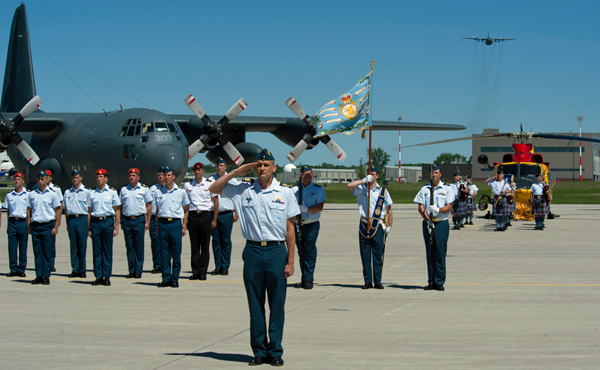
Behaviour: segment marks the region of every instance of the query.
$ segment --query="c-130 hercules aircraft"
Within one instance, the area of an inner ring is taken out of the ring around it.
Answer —
[[[242,164],[245,158],[253,160],[262,149],[259,145],[245,141],[246,132],[269,132],[288,145],[301,148],[300,141],[307,142],[306,148],[311,149],[321,141],[331,148],[336,146],[330,138],[311,138],[311,127],[300,118],[270,117],[236,117],[247,105],[243,99],[237,102],[224,117],[218,120],[210,119],[191,95],[185,101],[195,114],[191,115],[169,115],[155,110],[143,108],[123,109],[107,113],[47,113],[37,109],[42,102],[36,93],[25,4],[21,4],[16,10],[12,23],[0,109],[0,151],[7,151],[17,171],[25,173],[27,185],[35,186],[37,171],[52,169],[55,183],[63,189],[70,187],[70,170],[79,167],[86,182],[91,183],[97,168],[107,169],[112,184],[119,185],[127,182],[127,170],[132,167],[140,168],[143,183],[152,183],[157,168],[166,164],[174,169],[177,183],[182,181],[188,167],[188,160],[199,152],[207,152],[206,157],[214,163],[217,157],[227,158],[230,164]],[[465,126],[455,125],[386,121],[373,121],[373,130],[462,130]]]

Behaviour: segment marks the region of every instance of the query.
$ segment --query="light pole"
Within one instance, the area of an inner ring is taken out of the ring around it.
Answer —
[[[580,183],[582,180],[582,143],[580,139],[579,146],[579,150],[580,162],[579,169],[580,179]],[[579,115],[578,117],[579,125],[579,135],[581,139],[582,135],[581,123],[584,117],[583,115]]]

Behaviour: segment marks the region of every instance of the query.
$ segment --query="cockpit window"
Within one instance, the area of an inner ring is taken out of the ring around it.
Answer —
[[[141,130],[141,124],[137,124],[135,127],[135,136],[138,136],[140,134]]]
[[[168,132],[169,130],[167,126],[166,122],[155,122],[155,128],[156,132]]]
[[[169,131],[173,133],[177,133],[176,129],[174,124],[169,122],[168,124],[169,130]]]
[[[131,118],[126,120],[121,130],[119,137],[128,136],[135,136],[140,134],[141,129],[140,125],[141,121],[141,118],[135,118],[131,119]]]
[[[126,136],[134,136],[135,130],[135,126],[129,126],[128,129]]]
[[[154,132],[154,130],[153,123],[151,122],[147,122],[149,123],[145,123],[142,125],[142,129],[141,133],[144,134]]]

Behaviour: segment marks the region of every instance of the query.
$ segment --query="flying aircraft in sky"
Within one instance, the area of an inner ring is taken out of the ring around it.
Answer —
[[[190,159],[199,152],[206,152],[206,157],[214,163],[218,156],[238,165],[247,160],[253,160],[262,149],[259,145],[245,141],[246,132],[267,132],[294,148],[292,152],[296,158],[306,149],[310,149],[322,142],[341,160],[346,155],[329,136],[313,138],[313,128],[302,109],[292,109],[300,118],[238,116],[248,105],[242,98],[222,117],[208,116],[191,94],[184,101],[195,115],[166,114],[156,110],[143,108],[125,109],[101,113],[47,113],[38,109],[43,100],[36,93],[25,4],[21,4],[16,10],[12,23],[0,109],[0,152],[6,151],[14,164],[16,170],[24,173],[29,187],[35,186],[37,171],[52,169],[54,183],[65,189],[70,186],[70,173],[73,168],[80,168],[86,184],[93,185],[96,170],[103,167],[109,174],[111,184],[117,186],[127,182],[127,170],[132,167],[140,168],[142,183],[154,183],[157,168],[166,164],[174,170],[177,182],[183,181]],[[373,130],[462,130],[465,126],[457,125],[387,121],[373,121]]]
[[[495,42],[499,43],[503,41],[513,40],[517,40],[513,38],[491,38],[488,32],[488,36],[487,38],[467,37],[463,37],[463,39],[467,39],[474,40],[478,42],[485,42],[486,45],[491,45]]]

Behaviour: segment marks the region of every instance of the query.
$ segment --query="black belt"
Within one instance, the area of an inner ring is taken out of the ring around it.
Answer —
[[[137,218],[143,217],[146,215],[144,214],[140,215],[134,216],[123,216],[123,219],[129,220],[133,220]]]
[[[26,221],[26,218],[20,217],[9,217],[9,221]]]
[[[51,224],[53,221],[42,222],[32,221],[31,220],[31,224],[40,225],[44,225]]]
[[[222,211],[217,213],[221,215],[224,214],[228,214],[234,212],[231,210],[227,210],[229,211]]]
[[[106,216],[98,217],[92,216],[91,219],[95,221],[107,220],[108,219],[113,219],[114,216]]]
[[[162,217],[158,219],[163,222],[168,222],[179,221],[182,219],[178,218],[166,218]]]
[[[215,211],[207,210],[190,210],[189,213],[192,214],[199,214],[208,213],[212,213]]]
[[[267,246],[271,246],[280,245],[284,243],[284,241],[265,241],[259,242],[261,241],[256,241],[246,240],[246,242],[247,244],[263,246],[263,247]]]
[[[67,215],[68,220],[70,218],[88,217],[87,216],[87,214],[70,214],[72,215]]]

